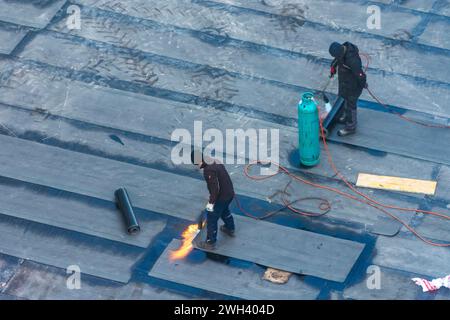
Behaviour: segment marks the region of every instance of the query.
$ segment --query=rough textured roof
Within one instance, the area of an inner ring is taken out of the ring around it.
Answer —
[[[343,283],[307,275],[293,275],[288,284],[275,286],[262,279],[265,267],[250,261],[210,256],[196,249],[185,260],[168,265],[168,249],[178,246],[182,231],[198,216],[208,197],[200,172],[187,165],[175,166],[170,159],[172,131],[177,128],[192,129],[194,120],[202,120],[205,128],[280,128],[280,163],[309,181],[346,190],[326,161],[323,149],[321,163],[312,169],[299,168],[297,152],[297,104],[302,92],[320,90],[326,81],[330,59],[327,48],[332,41],[351,41],[372,58],[367,73],[370,88],[393,110],[415,120],[442,125],[450,125],[450,4],[448,0],[375,1],[277,0],[71,0],[0,0],[0,247],[0,299],[223,299],[449,299],[448,288],[429,295],[411,281],[412,277],[436,278],[450,274],[450,249],[426,245],[404,227],[376,209],[303,184],[290,185],[290,197],[323,197],[332,202],[332,211],[319,218],[305,218],[283,211],[266,221],[280,226],[267,229],[294,228],[324,236],[364,244],[364,249]],[[386,110],[364,92],[359,103],[360,124],[358,135],[344,140],[332,135],[329,144],[336,165],[353,184],[359,172],[438,181],[435,196],[366,189],[362,191],[387,204],[450,214],[450,140],[448,129],[428,128],[407,122]],[[242,164],[229,167],[242,207],[256,214],[280,208],[280,198],[273,197],[290,179],[281,175],[258,183],[245,177]],[[449,242],[450,223],[446,220],[418,213],[389,210],[434,242]],[[114,190],[124,185],[129,190],[142,230],[138,236],[127,236],[114,202]],[[82,289],[68,290],[66,268],[77,264],[82,270]],[[367,5],[381,6],[381,29],[367,29]],[[67,10],[71,4],[81,8],[81,29],[67,29]],[[367,288],[368,266],[381,267],[381,289]],[[304,210],[317,210],[315,202],[300,204]],[[327,90],[332,98],[337,89],[334,81]],[[231,211],[243,215],[234,203]]]

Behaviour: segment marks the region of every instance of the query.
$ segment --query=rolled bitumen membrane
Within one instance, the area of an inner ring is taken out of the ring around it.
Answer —
[[[117,203],[117,206],[121,212],[124,218],[126,223],[127,231],[130,234],[135,234],[140,231],[140,227],[137,220],[135,215],[133,209],[130,199],[127,192],[125,188],[120,188],[115,191],[115,195]]]

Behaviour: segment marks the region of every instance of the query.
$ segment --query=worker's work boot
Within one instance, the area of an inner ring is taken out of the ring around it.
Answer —
[[[196,246],[200,249],[207,250],[211,251],[216,249],[216,243],[211,242],[207,241],[198,241],[196,244]]]
[[[231,230],[229,229],[224,225],[223,224],[220,228],[221,231],[227,235],[231,237],[235,237],[235,230]]]
[[[356,131],[356,129],[350,130],[352,129],[343,128],[345,129],[341,129],[337,132],[338,136],[344,137],[350,135],[354,134]]]
[[[346,116],[345,111],[338,119],[338,123],[343,124],[345,124],[346,120]]]

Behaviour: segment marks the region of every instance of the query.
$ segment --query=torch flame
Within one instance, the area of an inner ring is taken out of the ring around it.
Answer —
[[[183,238],[181,247],[175,251],[172,251],[170,255],[170,260],[177,260],[181,259],[185,257],[192,251],[193,247],[192,242],[197,235],[200,231],[198,228],[198,224],[193,224],[188,226],[186,230],[182,233],[182,238]]]

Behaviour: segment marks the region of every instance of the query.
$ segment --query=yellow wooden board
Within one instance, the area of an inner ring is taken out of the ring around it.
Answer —
[[[412,179],[388,176],[383,176],[361,173],[358,176],[356,185],[359,187],[364,187],[371,188],[392,190],[404,192],[419,193],[430,195],[434,195],[436,189],[437,183],[436,181]]]

